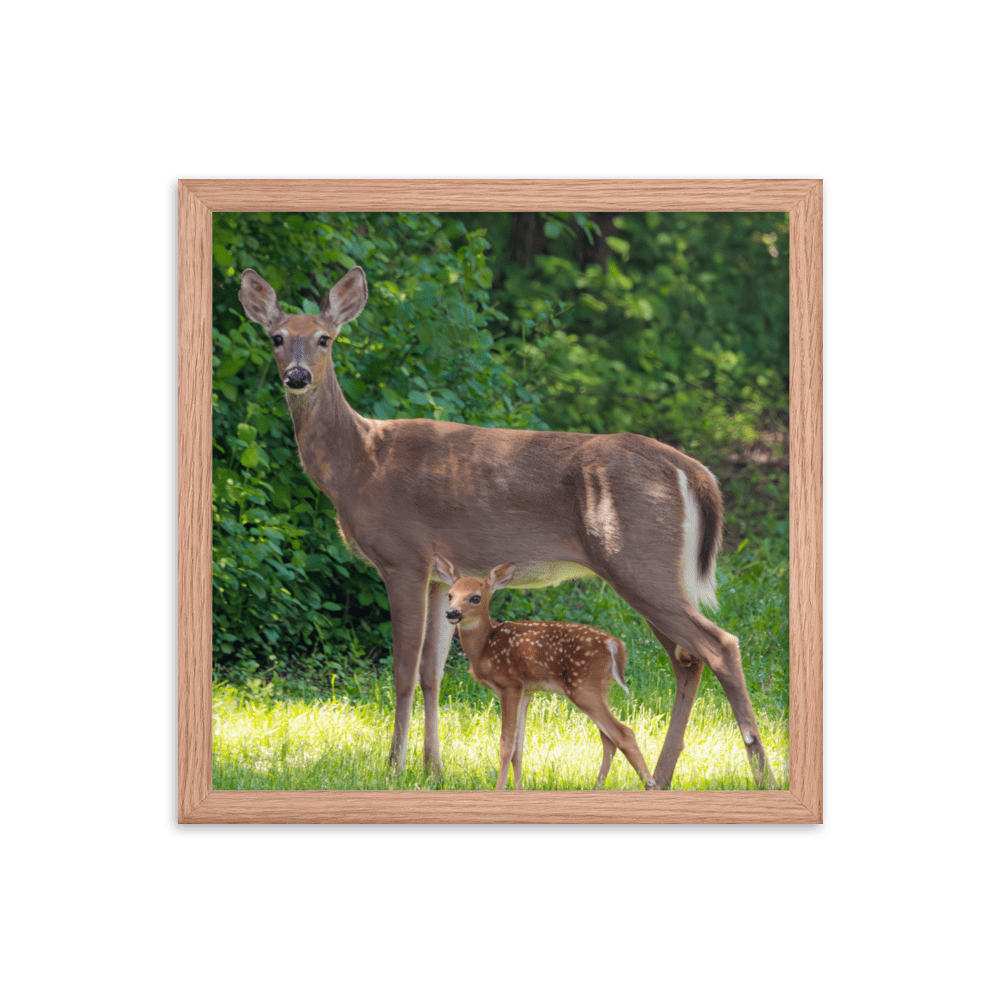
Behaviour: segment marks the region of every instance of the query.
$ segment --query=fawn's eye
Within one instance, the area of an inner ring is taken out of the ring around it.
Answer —
[[[282,346],[283,342],[283,337],[280,334],[272,336],[272,344],[276,347]]]
[[[479,604],[481,599],[479,595],[473,595],[470,599],[470,603],[475,604]]]
[[[319,347],[323,348],[327,347],[331,341],[331,338],[327,336],[321,336],[318,341]]]

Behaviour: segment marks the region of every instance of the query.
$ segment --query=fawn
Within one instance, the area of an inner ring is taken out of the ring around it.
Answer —
[[[438,575],[449,587],[446,621],[457,624],[461,645],[469,660],[471,675],[497,693],[501,704],[501,758],[496,790],[503,790],[512,764],[515,789],[521,789],[521,762],[528,702],[536,689],[554,691],[565,696],[594,722],[601,736],[604,754],[594,788],[603,787],[616,749],[620,749],[642,779],[646,789],[657,788],[631,730],[611,713],[605,693],[612,677],[627,692],[624,674],[628,650],[622,641],[590,625],[560,622],[495,622],[488,612],[491,594],[511,583],[516,569],[510,562],[493,568],[485,579],[460,576],[448,560],[435,554],[434,565]]]

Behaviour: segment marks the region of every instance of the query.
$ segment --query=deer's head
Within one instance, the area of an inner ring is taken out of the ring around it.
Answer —
[[[324,297],[319,315],[288,315],[280,308],[276,294],[270,284],[252,269],[245,270],[242,275],[239,296],[247,316],[264,327],[272,343],[279,372],[286,390],[295,393],[305,393],[322,382],[329,361],[331,344],[338,336],[341,326],[357,317],[367,301],[367,285],[363,269],[355,266],[337,282]]]

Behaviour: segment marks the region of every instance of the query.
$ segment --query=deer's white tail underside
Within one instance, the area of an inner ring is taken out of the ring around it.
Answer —
[[[715,564],[714,553],[707,571],[704,575],[699,573],[698,558],[702,528],[702,518],[698,504],[689,484],[686,474],[678,467],[677,475],[684,508],[683,583],[689,599],[697,611],[699,604],[715,610],[718,606],[716,591]]]

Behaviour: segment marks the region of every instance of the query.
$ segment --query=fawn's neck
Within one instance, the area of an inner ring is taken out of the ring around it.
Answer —
[[[499,623],[493,620],[488,613],[474,618],[465,618],[459,624],[458,628],[460,643],[472,666],[477,666],[486,646],[490,636]]]

